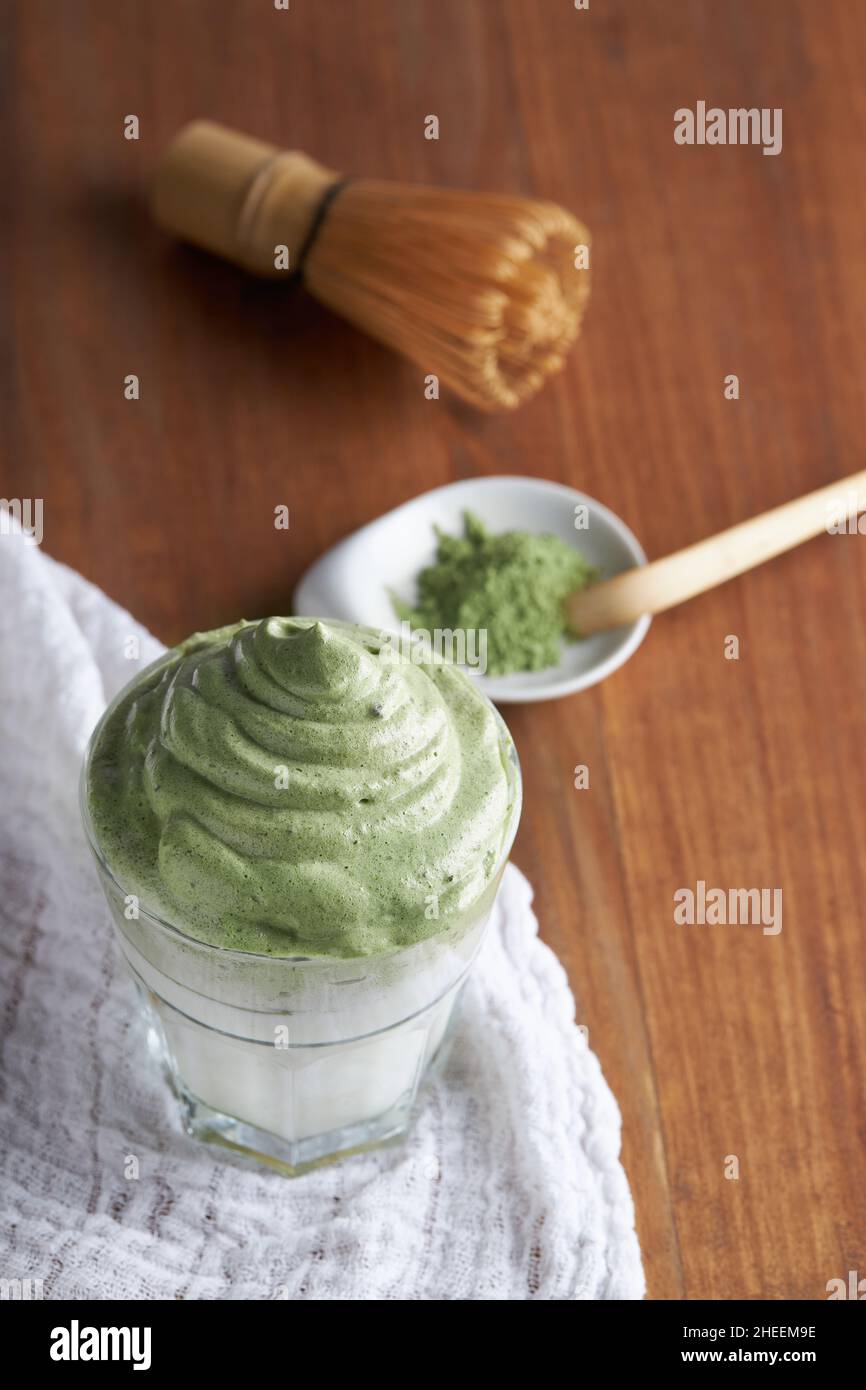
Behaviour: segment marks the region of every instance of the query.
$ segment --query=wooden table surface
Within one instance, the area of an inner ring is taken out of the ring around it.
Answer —
[[[475,474],[527,473],[576,485],[615,509],[656,556],[864,466],[866,327],[866,6],[846,0],[596,0],[582,13],[567,0],[293,0],[287,13],[262,0],[32,0],[4,8],[6,206],[1,237],[14,352],[1,400],[4,495],[45,498],[45,549],[94,580],[167,642],[239,617],[289,611],[294,582],[326,546],[420,491]],[[557,703],[506,710],[524,768],[527,806],[514,857],[534,883],[543,936],[566,965],[583,1022],[623,1111],[623,1149],[652,1298],[824,1298],[827,1280],[866,1270],[864,844],[866,840],[866,536],[823,537],[657,621],[633,661],[598,688]],[[313,153],[331,166],[387,178],[538,193],[574,208],[594,232],[593,292],[583,334],[562,375],[516,415],[486,417],[448,399],[425,401],[421,374],[308,301],[173,245],[149,225],[142,196],[159,150],[180,124],[202,114]],[[673,110],[696,104],[783,108],[783,153],[766,158],[758,147],[679,147],[673,140]],[[772,937],[756,926],[676,926],[673,894],[697,884],[783,889],[783,931]],[[273,529],[274,506],[290,505],[290,531]],[[139,115],[140,141],[122,138],[125,115]],[[140,376],[141,400],[124,400],[126,374]],[[439,115],[439,142],[423,139],[425,115]],[[589,765],[590,789],[573,788],[575,764]],[[724,378],[739,376],[740,399],[725,400]],[[739,661],[724,658],[727,636],[739,637]],[[724,1177],[729,1155],[739,1159],[739,1179]]]

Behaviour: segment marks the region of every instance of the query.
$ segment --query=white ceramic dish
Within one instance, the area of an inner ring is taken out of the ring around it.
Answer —
[[[415,598],[415,577],[435,556],[434,524],[453,534],[462,532],[463,511],[473,511],[493,532],[517,529],[556,534],[580,551],[607,578],[646,561],[645,553],[631,530],[610,510],[587,495],[555,482],[520,476],[500,476],[466,480],[424,493],[357,531],[324,554],[308,571],[296,588],[292,609],[296,615],[336,618],[399,631],[400,625],[388,591],[412,603]],[[645,616],[633,624],[572,643],[564,643],[559,664],[546,670],[498,676],[474,675],[486,695],[498,703],[532,702],[560,697],[591,686],[613,672],[631,656],[645,636],[651,619]],[[586,507],[587,528],[575,529],[576,507]]]

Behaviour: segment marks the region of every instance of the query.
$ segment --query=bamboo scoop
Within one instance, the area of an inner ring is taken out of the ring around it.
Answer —
[[[550,373],[560,368],[579,327],[589,287],[587,229],[558,205],[517,196],[476,193],[344,177],[298,152],[286,152],[204,120],[182,129],[158,166],[153,187],[153,213],[161,227],[257,274],[282,279],[300,276],[313,296],[380,341],[402,353],[472,404],[485,410],[513,408],[534,393]]]
[[[866,469],[789,502],[645,566],[634,568],[570,596],[566,603],[567,618],[574,631],[585,636],[632,623],[643,615],[660,613],[765,562],[830,528],[842,526],[848,519],[866,510]]]

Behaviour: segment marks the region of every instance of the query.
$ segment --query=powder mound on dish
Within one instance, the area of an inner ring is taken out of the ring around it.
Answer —
[[[562,641],[575,641],[577,635],[568,628],[564,607],[565,597],[593,582],[599,574],[578,551],[555,535],[513,531],[493,535],[472,512],[464,512],[464,535],[450,536],[437,527],[436,561],[418,574],[416,605],[412,606],[392,595],[396,613],[414,629],[487,631],[486,672],[491,675],[540,670],[559,663]]]

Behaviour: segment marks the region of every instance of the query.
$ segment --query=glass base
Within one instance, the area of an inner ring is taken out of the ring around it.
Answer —
[[[217,1112],[175,1083],[175,1090],[181,1102],[184,1127],[189,1136],[233,1150],[264,1164],[289,1177],[297,1177],[328,1164],[381,1147],[397,1145],[407,1136],[412,1115],[411,1101],[397,1105],[384,1114],[366,1122],[295,1142],[290,1142],[233,1117]]]
[[[153,1006],[155,1002],[137,981],[143,1004],[148,1047],[179,1103],[183,1128],[193,1138],[228,1149],[267,1166],[285,1176],[296,1177],[351,1156],[399,1144],[407,1137],[420,1095],[433,1078],[440,1076],[452,1047],[458,1007],[451,1007],[447,1023],[435,1052],[425,1068],[419,1086],[417,1082],[392,1106],[383,1113],[355,1124],[293,1141],[216,1109],[191,1092],[174,1066],[160,1019]],[[454,1002],[459,1004],[460,987]]]

